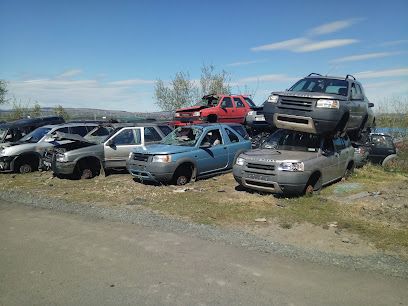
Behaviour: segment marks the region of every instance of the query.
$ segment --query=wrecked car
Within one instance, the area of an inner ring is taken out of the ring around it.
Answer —
[[[371,133],[369,137],[369,152],[367,160],[373,163],[382,164],[383,166],[392,158],[396,157],[397,151],[393,139],[390,135],[379,133]]]
[[[15,142],[19,140],[24,136],[39,127],[46,125],[56,124],[60,124],[65,122],[63,118],[58,116],[47,116],[49,117],[29,118],[21,119],[14,121],[0,124],[0,143]]]
[[[174,126],[180,126],[205,123],[207,122],[212,123],[218,122],[223,123],[238,123],[243,124],[247,114],[252,108],[256,106],[252,100],[247,96],[241,95],[218,95],[213,94],[209,95],[203,96],[202,100],[197,103],[193,106],[176,110],[175,116],[173,122]]]
[[[200,177],[211,175],[231,169],[238,155],[243,152],[251,148],[251,143],[244,127],[239,124],[203,124],[197,125],[178,127],[171,133],[159,144],[151,145],[147,147],[142,147],[132,150],[127,163],[127,169],[134,177],[141,181],[149,181],[157,183],[172,183],[178,185],[183,185]]]
[[[324,76],[314,73],[312,73],[295,83],[291,88],[283,92],[272,92],[264,106],[263,112],[267,121],[279,128],[288,129],[317,134],[325,134],[346,131],[351,139],[357,141],[361,138],[361,134],[365,132],[368,133],[375,123],[375,118],[372,109],[374,104],[369,102],[364,92],[363,87],[353,76],[339,77]]]
[[[5,172],[14,172],[27,173],[38,170],[41,157],[46,149],[54,146],[57,144],[53,137],[58,132],[76,134],[83,136],[96,126],[96,124],[82,123],[64,123],[66,124],[54,125],[48,125],[40,127],[36,129],[19,140],[20,141],[0,145],[0,171]]]
[[[74,141],[57,146],[50,162],[52,171],[57,175],[72,175],[78,178],[85,179],[91,178],[100,174],[101,170],[126,168],[126,161],[129,155],[131,149],[160,141],[172,130],[168,125],[163,124],[143,123],[139,124],[115,124],[110,127],[102,126],[96,129],[81,139],[67,135],[63,135],[61,139],[70,140]],[[108,132],[110,133],[102,140],[99,136]],[[92,142],[93,140],[100,143]],[[43,163],[47,163],[46,159]]]
[[[351,174],[354,168],[354,150],[347,136],[343,137],[331,137],[290,130],[279,130],[271,135],[269,139],[262,144],[261,148],[248,151],[239,155],[233,167],[233,174],[236,181],[246,188],[269,193],[294,195],[309,194],[319,191],[323,186],[340,179]]]

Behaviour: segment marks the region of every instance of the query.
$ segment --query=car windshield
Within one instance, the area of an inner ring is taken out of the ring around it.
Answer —
[[[25,142],[36,143],[42,138],[50,131],[51,131],[51,128],[43,127],[41,127],[36,129],[30,133],[26,135],[22,138],[20,140],[21,142]]]
[[[202,100],[196,103],[195,106],[208,106],[212,107],[217,105],[219,100],[218,97],[212,96],[206,96],[202,98]]]
[[[83,137],[89,141],[97,143],[102,143],[108,140],[113,134],[112,132],[117,132],[115,131],[119,130],[109,126],[98,126],[92,130],[87,134]]]
[[[161,142],[163,144],[170,145],[191,146],[195,146],[203,131],[202,128],[196,127],[178,127],[164,138]]]
[[[348,94],[348,82],[345,80],[334,79],[322,78],[306,78],[299,81],[290,88],[289,91],[298,92],[315,92],[340,95],[345,96],[349,95]]]
[[[294,131],[283,130],[279,130],[274,133],[262,144],[262,148],[265,149],[286,150],[291,151],[316,152],[319,150],[321,140],[319,136],[314,134],[307,133]]]

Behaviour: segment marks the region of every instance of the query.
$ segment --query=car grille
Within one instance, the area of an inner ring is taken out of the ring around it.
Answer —
[[[133,159],[138,161],[142,161],[147,162],[149,157],[148,155],[138,153],[134,153],[133,155]]]
[[[247,168],[252,169],[256,169],[267,170],[274,171],[275,170],[275,166],[273,165],[260,164],[248,163],[247,166]]]
[[[279,108],[288,109],[300,110],[305,111],[311,111],[317,99],[313,99],[300,97],[281,97],[280,102]]]

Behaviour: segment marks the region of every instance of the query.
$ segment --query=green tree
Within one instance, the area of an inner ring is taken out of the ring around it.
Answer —
[[[28,108],[23,103],[18,101],[14,98],[12,102],[12,108],[10,114],[10,118],[11,120],[15,120],[23,118],[27,116],[28,114]]]
[[[66,120],[69,120],[70,116],[66,110],[60,105],[59,105],[54,108],[54,112],[57,116],[61,116],[62,117]]]
[[[6,98],[7,90],[7,85],[6,81],[2,80],[0,80],[0,105],[2,104],[6,104],[8,102]]]
[[[33,117],[40,117],[42,113],[41,107],[39,103],[37,102],[36,101],[30,112],[30,115]]]
[[[155,83],[155,94],[156,104],[161,110],[168,111],[174,111],[179,108],[190,106],[203,95],[212,94],[230,94],[229,75],[226,71],[216,72],[215,67],[211,65],[204,65],[201,69],[201,76],[198,84],[192,80],[190,78],[189,74],[185,72],[178,72],[168,86],[160,79]]]
[[[188,73],[178,72],[175,76],[173,80],[171,80],[170,85],[166,86],[162,80],[158,80],[155,85],[155,91],[156,105],[161,109],[165,111],[174,111],[179,108],[191,105],[194,101],[197,95],[197,91],[193,81],[190,80]]]

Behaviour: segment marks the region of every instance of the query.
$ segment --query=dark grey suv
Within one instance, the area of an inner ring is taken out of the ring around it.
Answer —
[[[361,137],[361,133],[367,131],[373,126],[375,118],[372,109],[374,104],[369,102],[365,95],[362,85],[353,76],[349,75],[345,77],[332,77],[313,73],[295,83],[289,90],[282,92],[273,92],[265,104],[263,109],[265,120],[279,128],[288,129],[317,134],[323,134],[341,131],[347,131],[351,139],[357,141]]]

